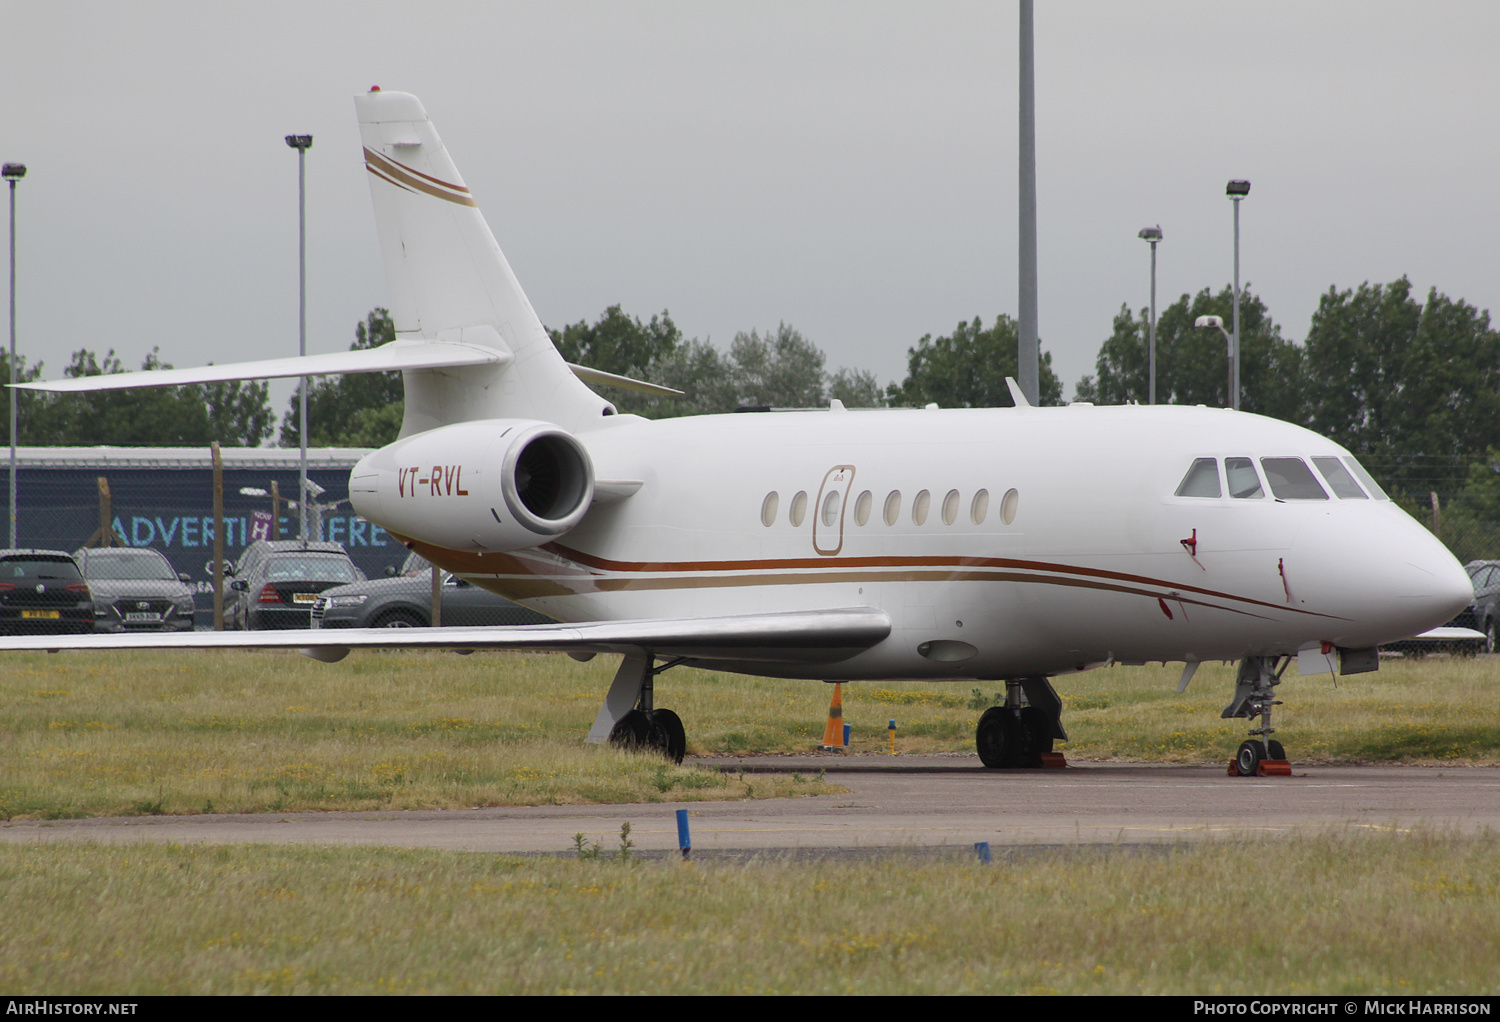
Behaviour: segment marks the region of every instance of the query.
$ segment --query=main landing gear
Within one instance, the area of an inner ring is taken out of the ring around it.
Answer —
[[[1260,726],[1249,730],[1251,738],[1241,744],[1229,768],[1230,776],[1289,776],[1291,771],[1282,743],[1269,737],[1275,730],[1271,725],[1272,708],[1282,703],[1274,698],[1274,689],[1290,662],[1289,656],[1277,667],[1277,657],[1244,657],[1239,664],[1234,700],[1220,713],[1223,719],[1261,717]]]
[[[679,716],[670,709],[654,708],[654,677],[682,662],[685,658],[673,658],[658,666],[653,655],[627,655],[623,660],[587,739],[591,743],[608,743],[622,748],[655,752],[675,763],[681,763],[686,749],[685,728]]]
[[[1045,757],[1051,754],[1054,740],[1066,740],[1067,736],[1060,722],[1061,701],[1045,676],[1019,679],[1006,679],[1006,704],[987,709],[980,719],[976,729],[976,748],[985,767],[1000,769],[1042,767]],[[1026,705],[1022,705],[1023,692]]]

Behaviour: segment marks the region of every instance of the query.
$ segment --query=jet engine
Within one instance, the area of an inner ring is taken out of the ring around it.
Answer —
[[[569,531],[585,516],[593,500],[594,472],[588,453],[573,435],[552,424],[529,420],[482,420],[454,424],[406,437],[360,460],[350,475],[351,506],[362,516],[396,534],[457,550],[508,551],[540,545]]]

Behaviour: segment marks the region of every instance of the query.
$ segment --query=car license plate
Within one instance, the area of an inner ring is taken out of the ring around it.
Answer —
[[[23,610],[21,614],[23,619],[60,619],[60,612],[53,610]]]
[[[162,614],[154,612],[127,612],[125,615],[125,622],[160,622],[162,619]]]
[[[293,595],[293,604],[311,604],[316,602],[317,598],[317,594],[299,593]]]

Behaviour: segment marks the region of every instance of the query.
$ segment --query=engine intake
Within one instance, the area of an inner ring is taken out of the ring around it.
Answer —
[[[402,439],[362,459],[351,474],[350,499],[357,513],[394,533],[454,549],[500,551],[520,549],[544,543],[573,529],[587,512],[593,500],[594,472],[588,453],[573,435],[552,424],[528,420],[486,420],[450,425]]]

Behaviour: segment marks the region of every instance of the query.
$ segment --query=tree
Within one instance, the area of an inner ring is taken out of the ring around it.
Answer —
[[[774,334],[769,332],[763,336],[757,331],[737,333],[728,355],[733,365],[733,379],[739,403],[743,405],[791,408],[811,408],[824,406],[825,354],[791,326],[781,322]]]
[[[1012,318],[1002,315],[986,330],[978,316],[970,323],[958,323],[951,335],[936,338],[926,334],[908,352],[908,375],[900,384],[892,383],[887,389],[887,402],[893,406],[921,407],[933,402],[942,407],[1005,407],[1013,404],[1005,377],[1018,377],[1018,326]],[[1039,364],[1039,402],[1044,405],[1061,404],[1062,386],[1051,366],[1051,354],[1043,352]]]
[[[1450,493],[1469,477],[1471,463],[1500,442],[1500,336],[1490,329],[1488,314],[1430,289],[1425,305],[1411,298],[1411,284],[1404,276],[1388,285],[1363,284],[1350,290],[1329,289],[1314,313],[1305,345],[1306,425],[1356,452],[1391,488],[1426,500],[1428,492]]]
[[[685,390],[694,386],[697,380],[679,380],[687,386],[666,382],[665,374],[680,378],[681,360],[678,355],[685,343],[680,332],[666,310],[644,323],[639,319],[625,314],[618,303],[607,308],[595,323],[579,322],[548,333],[565,361],[605,372]],[[621,388],[608,388],[604,395],[622,413],[643,415],[655,418],[687,413],[675,409],[673,399]]]
[[[309,442],[310,446],[379,447],[393,442],[398,436],[404,410],[404,391],[400,372],[347,374],[309,380],[308,396]],[[363,322],[356,324],[356,337],[349,350],[374,348],[395,340],[395,330],[389,312],[382,307],[371,311]],[[300,447],[300,416],[299,397],[294,394],[281,426],[279,442],[282,447]]]
[[[1157,326],[1157,404],[1227,406],[1228,402],[1228,354],[1224,336],[1216,329],[1193,326],[1199,316],[1217,314],[1232,331],[1233,291],[1228,286],[1215,295],[1204,289],[1192,296],[1185,294],[1159,314]],[[1241,290],[1241,409],[1294,421],[1302,418],[1301,352],[1296,345],[1283,339],[1261,300],[1246,289]],[[1077,386],[1077,399],[1102,404],[1149,403],[1149,312],[1143,308],[1137,317],[1123,304],[1114,321],[1112,334],[1102,345],[1096,362],[1097,376],[1085,376]]]
[[[258,446],[270,432],[271,417],[265,383],[235,381],[218,384],[144,388],[65,394],[39,393],[23,406],[27,413],[20,425],[20,440],[26,444],[74,446],[205,446],[215,439],[228,446]],[[91,350],[79,349],[63,374],[70,379],[126,371],[113,349],[101,360]],[[173,368],[161,360],[155,348],[142,362],[143,371]]]

